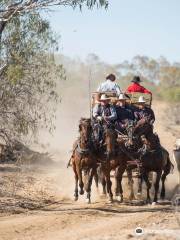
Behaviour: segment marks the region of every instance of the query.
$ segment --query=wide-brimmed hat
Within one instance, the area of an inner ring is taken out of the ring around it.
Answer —
[[[127,98],[124,93],[121,93],[118,98],[117,101],[126,100],[127,100]]]
[[[139,76],[134,76],[132,82],[137,83],[142,82]]]
[[[108,98],[106,94],[102,94],[99,100],[100,101],[105,101],[110,100],[109,96]]]
[[[140,96],[137,103],[146,103],[146,101],[143,96]]]
[[[115,81],[116,77],[115,75],[111,73],[112,74],[109,74],[106,78],[107,81],[108,79],[112,81]]]

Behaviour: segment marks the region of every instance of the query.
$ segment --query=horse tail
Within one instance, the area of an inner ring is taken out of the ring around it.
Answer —
[[[71,157],[68,162],[66,167],[68,168],[68,167],[72,166],[72,157]]]
[[[174,166],[170,159],[169,154],[168,154],[167,158],[167,162],[164,170],[167,174],[171,173],[172,174],[174,170]]]

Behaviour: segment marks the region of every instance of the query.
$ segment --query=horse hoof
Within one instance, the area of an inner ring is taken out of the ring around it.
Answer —
[[[108,202],[109,203],[113,203],[113,199],[109,199]]]
[[[91,200],[87,198],[86,197],[85,202],[88,204],[92,203],[91,202]]]
[[[74,201],[77,201],[78,199],[78,197],[76,195],[74,198]]]
[[[146,200],[146,204],[151,205],[152,204],[151,200],[147,199],[149,200]]]
[[[150,205],[154,206],[158,203],[156,202],[152,202],[152,204]]]
[[[80,190],[79,194],[82,195],[84,194],[84,190]]]
[[[117,201],[121,203],[123,202],[123,198],[121,196],[117,196]]]

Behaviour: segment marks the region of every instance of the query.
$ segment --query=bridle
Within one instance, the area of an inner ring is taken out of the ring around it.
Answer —
[[[91,149],[91,137],[89,136],[87,137],[88,141],[87,142],[86,147],[83,148],[81,145],[81,139],[82,135],[78,141],[77,146],[77,148],[76,149],[78,153],[82,155],[86,155],[89,154],[89,153]],[[84,122],[79,123],[82,125],[83,123]]]

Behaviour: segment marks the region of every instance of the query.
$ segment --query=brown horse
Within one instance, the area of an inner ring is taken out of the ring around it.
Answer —
[[[110,163],[111,156],[115,151],[115,143],[116,135],[114,130],[110,128],[106,127],[104,127],[104,133],[103,140],[104,138],[104,143],[96,152],[96,154],[98,161],[99,166],[97,170],[98,172],[98,177],[100,178],[103,188],[103,193],[106,194],[106,189],[107,187],[107,192],[109,196],[109,202],[112,202],[113,200],[113,196],[111,186],[112,188],[112,183],[110,178],[111,166],[111,161]]]
[[[82,173],[84,170],[84,174],[86,178],[86,180],[85,189],[87,193],[87,202],[90,203],[91,201],[91,190],[92,180],[97,168],[96,161],[96,157],[93,150],[93,145],[91,139],[92,132],[91,121],[90,119],[83,118],[80,120],[79,127],[79,133],[80,135],[79,139],[75,142],[74,147],[73,153],[71,159],[73,169],[75,177],[75,189],[74,198],[76,202],[78,199],[78,181],[79,183],[80,190],[79,192],[81,195],[84,194],[84,182],[83,180]]]
[[[122,140],[117,142],[117,136],[116,132],[112,129],[106,129],[105,132],[106,155],[101,155],[101,159],[105,159],[105,163],[100,165],[100,167],[98,167],[98,174],[101,180],[101,181],[103,188],[103,194],[106,194],[106,185],[107,187],[107,191],[109,194],[108,190],[109,188],[107,180],[108,181],[110,181],[110,173],[113,169],[115,172],[114,176],[115,178],[115,194],[119,201],[123,203],[123,198],[122,179],[123,175],[127,167],[127,162],[131,160],[127,154],[126,153],[125,143],[123,139],[123,142]],[[130,191],[132,192],[133,191],[133,187]],[[131,183],[130,181],[130,187],[132,187]],[[110,188],[111,186],[111,181],[110,183]],[[129,196],[132,197],[132,194]]]
[[[151,184],[149,180],[149,173],[152,172],[156,172],[156,180],[154,185],[155,191],[154,198],[153,202],[157,202],[158,198],[159,182],[162,181],[161,198],[164,199],[165,197],[165,180],[167,176],[170,172],[173,167],[173,165],[170,160],[169,155],[169,154],[161,145],[159,139],[157,135],[153,133],[153,129],[151,125],[146,122],[143,123],[145,124],[142,124],[135,129],[134,134],[135,139],[133,139],[134,144],[138,143],[136,142],[141,142],[142,147],[140,151],[139,152],[139,157],[142,165],[141,168],[141,175],[142,177],[139,182],[139,191],[143,190],[142,189],[142,180],[144,180],[146,184],[147,188],[147,202],[150,203],[151,201],[150,196],[150,192]]]
[[[165,198],[165,181],[167,176],[171,171],[174,167],[170,160],[169,154],[167,150],[163,148],[160,144],[158,136],[154,134],[150,134],[146,137],[142,136],[141,138],[144,146],[147,150],[140,156],[142,163],[142,176],[146,183],[147,187],[147,199],[148,203],[150,201],[150,197],[149,192],[150,186],[148,177],[148,173],[151,171],[156,172],[157,176],[156,177],[156,181],[154,186],[155,188],[154,202],[157,202],[158,198],[159,182],[161,178],[162,183],[162,187],[160,196],[162,200],[163,199]]]

